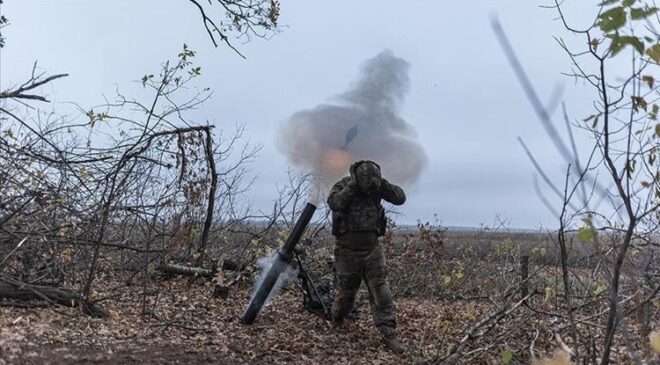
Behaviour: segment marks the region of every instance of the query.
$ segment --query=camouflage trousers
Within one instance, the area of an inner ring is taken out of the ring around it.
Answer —
[[[386,263],[382,245],[378,243],[376,235],[360,236],[353,236],[349,235],[338,238],[335,250],[336,291],[334,304],[332,309],[333,319],[338,322],[344,319],[352,309],[360,285],[363,279],[369,291],[369,298],[374,324],[382,334],[392,333],[396,326],[396,310],[390,289],[386,279],[387,275]]]

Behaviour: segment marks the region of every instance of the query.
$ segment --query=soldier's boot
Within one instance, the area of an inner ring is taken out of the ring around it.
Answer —
[[[384,346],[390,351],[397,354],[401,354],[407,352],[408,350],[407,346],[406,346],[398,340],[394,331],[389,329],[387,330],[381,330],[381,339]]]
[[[359,327],[356,320],[352,319],[348,316],[339,319],[333,316],[331,319],[332,330],[344,332],[345,331],[351,332],[357,330]]]

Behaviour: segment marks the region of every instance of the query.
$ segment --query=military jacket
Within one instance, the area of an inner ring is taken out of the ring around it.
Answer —
[[[377,192],[369,194],[364,193],[359,190],[355,184],[351,184],[352,177],[345,177],[334,185],[330,193],[327,201],[328,205],[332,211],[332,234],[336,236],[340,236],[350,232],[374,232],[381,236],[385,233],[386,225],[386,219],[383,207],[381,203],[383,199],[395,205],[400,205],[404,203],[406,198],[405,194],[401,188],[382,179],[381,187]]]

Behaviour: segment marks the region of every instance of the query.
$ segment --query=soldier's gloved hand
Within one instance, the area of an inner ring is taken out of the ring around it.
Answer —
[[[348,189],[352,191],[357,191],[358,189],[358,184],[355,178],[351,178],[347,185],[347,189]]]
[[[389,186],[390,184],[385,178],[381,178],[380,190],[381,190]]]
[[[381,196],[384,196],[387,190],[391,185],[385,178],[381,178],[381,183],[378,192]]]

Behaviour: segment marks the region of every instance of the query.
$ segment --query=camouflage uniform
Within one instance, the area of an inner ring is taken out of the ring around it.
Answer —
[[[363,279],[369,291],[374,324],[384,336],[393,334],[396,324],[396,310],[386,278],[387,270],[382,246],[378,241],[378,237],[383,235],[385,231],[386,221],[381,199],[397,205],[405,203],[405,195],[402,189],[381,178],[378,165],[370,161],[359,161],[351,166],[351,176],[344,178],[335,184],[329,195],[328,204],[332,211],[333,233],[336,237],[335,256],[335,264],[337,284],[337,290],[333,307],[333,319],[336,323],[341,322],[351,310],[360,285]]]

